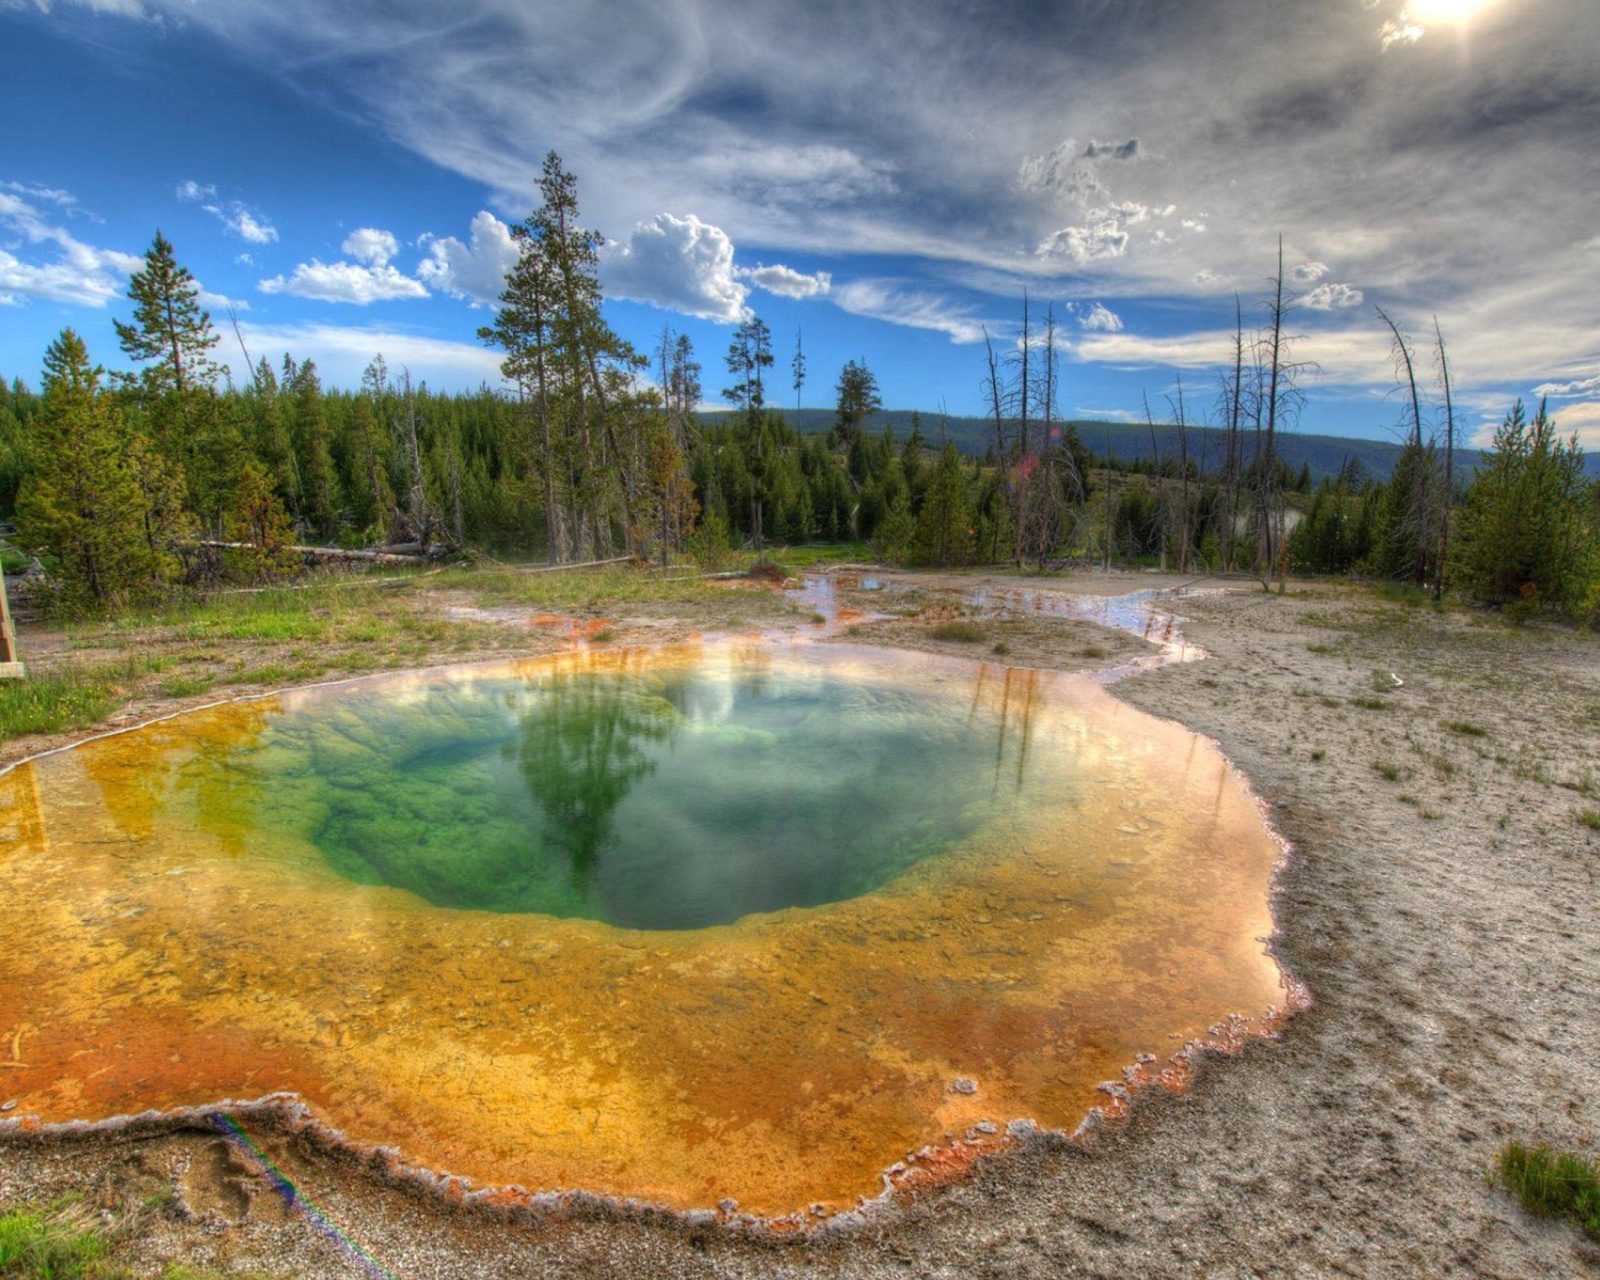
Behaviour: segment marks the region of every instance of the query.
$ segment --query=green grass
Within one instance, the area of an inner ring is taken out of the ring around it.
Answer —
[[[1377,760],[1372,763],[1373,769],[1390,782],[1398,781],[1401,775],[1400,767],[1391,761]]]
[[[1575,821],[1589,830],[1600,831],[1600,809],[1592,808],[1587,808],[1575,811]]]
[[[1559,1151],[1544,1143],[1528,1144],[1512,1139],[1503,1146],[1490,1175],[1490,1181],[1515,1196],[1527,1211],[1537,1216],[1563,1218],[1600,1243],[1600,1163],[1568,1152]]]
[[[44,675],[0,684],[0,739],[39,733],[52,733],[94,724],[110,713],[119,701],[109,690],[107,684],[84,673],[68,672],[61,675]]]
[[[80,1204],[68,1201],[42,1209],[31,1207],[0,1207],[0,1280],[131,1280],[135,1273],[114,1259],[118,1246],[136,1232],[137,1216],[114,1218],[109,1229]],[[171,1263],[160,1274],[161,1280],[248,1280],[256,1273],[226,1272]]]
[[[929,635],[937,640],[961,643],[981,643],[987,639],[987,634],[982,627],[971,621],[957,619],[940,623],[931,628]]]
[[[1003,641],[998,641],[993,646],[991,652],[998,656],[1007,656],[1011,651],[1010,645]]]
[[[1371,697],[1362,696],[1349,699],[1350,705],[1367,710],[1389,710],[1389,704],[1380,699]]]
[[[86,1214],[78,1208],[58,1208],[43,1212],[20,1210],[0,1214],[0,1277],[22,1280],[73,1280],[77,1278],[108,1277],[120,1274],[120,1269],[109,1271],[104,1264],[109,1245],[105,1236],[90,1224]]]
[[[1481,738],[1488,736],[1488,730],[1473,723],[1462,721],[1445,721],[1441,724],[1446,730],[1459,736]]]

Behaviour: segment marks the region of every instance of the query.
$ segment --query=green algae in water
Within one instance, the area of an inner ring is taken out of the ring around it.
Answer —
[[[333,869],[352,881],[403,887],[437,906],[582,917],[639,929],[690,929],[732,922],[748,914],[841,901],[879,889],[919,861],[949,850],[993,815],[997,717],[962,700],[802,664],[736,663],[588,671],[562,670],[348,695],[291,713],[242,765],[273,776],[274,809],[292,815]]]

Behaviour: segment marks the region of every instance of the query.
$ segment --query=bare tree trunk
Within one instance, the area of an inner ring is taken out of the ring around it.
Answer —
[[[1186,412],[1180,375],[1177,379],[1175,413],[1179,449],[1180,489],[1181,496],[1179,520],[1179,567],[1181,573],[1187,574],[1189,569],[1190,519],[1187,436]]]
[[[1413,482],[1410,507],[1402,524],[1402,532],[1410,537],[1414,585],[1422,587],[1427,581],[1427,555],[1430,518],[1428,504],[1426,460],[1423,455],[1420,403],[1411,351],[1395,322],[1381,307],[1375,307],[1376,312],[1389,328],[1408,383],[1413,419],[1410,444],[1414,452]]]
[[[1442,596],[1442,586],[1448,550],[1449,533],[1454,496],[1453,479],[1453,450],[1455,431],[1452,394],[1447,356],[1441,329],[1435,315],[1434,320],[1438,357],[1446,417],[1446,444],[1445,491],[1442,500],[1437,563],[1433,594],[1434,604],[1440,603]]]

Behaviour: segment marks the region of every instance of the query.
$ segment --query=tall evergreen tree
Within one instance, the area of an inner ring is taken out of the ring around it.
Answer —
[[[188,269],[176,263],[173,247],[158,230],[145,256],[145,266],[130,277],[129,296],[135,305],[133,324],[112,321],[124,352],[131,358],[147,365],[140,378],[147,389],[161,392],[172,390],[179,392],[214,385],[218,372],[208,353],[219,342],[208,313],[199,302],[199,286]]]
[[[19,494],[18,515],[27,544],[54,560],[54,603],[66,611],[93,608],[146,595],[159,585],[158,565],[145,532],[143,494],[128,461],[132,435],[114,400],[101,387],[101,368],[91,365],[83,340],[69,327],[50,345],[44,359],[43,406],[33,423],[30,443],[31,469]]]

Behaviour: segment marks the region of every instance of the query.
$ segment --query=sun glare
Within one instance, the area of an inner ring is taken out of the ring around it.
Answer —
[[[1406,7],[1406,16],[1414,22],[1424,25],[1465,24],[1490,5],[1493,0],[1410,0]]]

